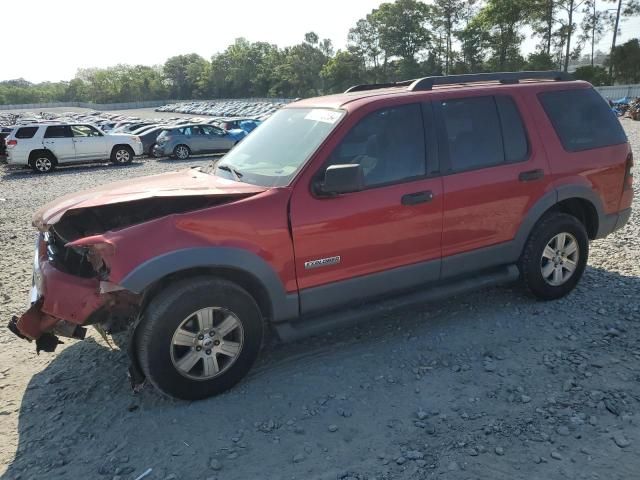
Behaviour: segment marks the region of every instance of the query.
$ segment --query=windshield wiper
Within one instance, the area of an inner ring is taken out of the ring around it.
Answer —
[[[227,171],[233,174],[234,178],[236,181],[240,181],[240,178],[242,178],[243,174],[238,170],[231,166],[227,164],[223,164],[221,165],[219,164],[216,168],[221,169]]]

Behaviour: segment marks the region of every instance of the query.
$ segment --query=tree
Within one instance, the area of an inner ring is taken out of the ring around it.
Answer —
[[[366,71],[365,60],[357,50],[353,49],[354,50],[340,51],[324,65],[321,71],[321,75],[325,80],[326,89],[330,92],[341,92],[354,85],[366,82]]]
[[[573,74],[573,77],[578,80],[582,80],[587,81],[596,86],[600,86],[608,84],[608,74],[606,69],[601,66],[596,66],[588,65],[586,66],[582,66],[577,68]]]
[[[639,39],[633,39],[615,48],[611,57],[610,64],[612,65],[615,81],[619,83],[640,83],[640,43]]]
[[[561,42],[564,46],[565,50],[563,64],[563,71],[567,73],[570,58],[579,56],[579,48],[572,52],[571,49],[571,40],[576,27],[574,20],[574,15],[579,11],[579,7],[583,5],[587,0],[558,0],[557,4],[560,10],[565,12],[567,16],[566,20],[564,19],[561,20],[561,28],[559,31],[560,37],[562,38]]]
[[[617,6],[614,24],[612,43],[610,58],[613,59],[615,50],[618,31],[621,22],[627,18],[636,15],[640,12],[640,0],[617,0]],[[612,60],[609,65],[609,71],[610,81],[612,81],[613,69],[614,62]]]
[[[387,58],[398,57],[410,61],[415,61],[417,53],[429,46],[430,32],[425,28],[431,10],[429,6],[422,2],[415,0],[398,0],[393,3],[383,3],[372,13],[377,29],[380,47]]]
[[[198,91],[198,85],[199,81],[207,72],[207,60],[194,53],[192,54],[180,55],[169,58],[164,65],[164,74],[170,85],[170,93],[174,98],[181,99],[193,98],[194,94]]]
[[[454,31],[462,17],[467,2],[464,0],[434,0],[433,16],[436,20],[435,24],[441,26],[444,31],[445,40],[444,51],[445,58],[444,67],[444,71],[445,75],[449,74],[452,52],[452,39]]]
[[[597,10],[597,0],[586,0],[583,9],[584,16],[581,25],[583,33],[580,39],[581,42],[589,42],[591,47],[590,50],[590,63],[592,67],[594,66],[595,48],[596,44],[601,40],[608,29],[609,29],[613,19],[611,13],[607,10]]]
[[[484,32],[486,43],[492,52],[489,62],[493,69],[502,70],[519,70],[525,61],[520,54],[520,44],[523,38],[520,29],[532,9],[528,2],[520,0],[487,0],[485,5],[471,23],[476,30]]]

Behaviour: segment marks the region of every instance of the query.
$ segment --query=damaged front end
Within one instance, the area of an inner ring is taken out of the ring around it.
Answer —
[[[100,246],[75,246],[51,227],[48,231],[39,233],[36,242],[30,298],[30,306],[26,312],[19,317],[13,317],[9,323],[8,328],[19,337],[36,343],[36,351],[53,352],[60,342],[59,337],[82,339],[86,336],[86,325],[100,325],[111,334],[115,331],[113,317],[130,319],[136,314],[139,303],[138,296],[110,283],[107,279],[109,270],[101,257]]]

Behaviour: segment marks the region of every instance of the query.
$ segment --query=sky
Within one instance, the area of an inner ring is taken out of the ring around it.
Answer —
[[[215,53],[222,51],[238,37],[244,37],[251,41],[266,41],[283,47],[301,42],[306,32],[315,31],[322,38],[330,38],[337,49],[346,45],[348,31],[357,21],[379,5],[382,0],[188,0],[107,0],[96,2],[92,0],[9,0],[2,3],[1,30],[6,43],[0,64],[0,80],[23,78],[33,82],[71,80],[79,68],[106,67],[120,63],[152,65],[160,64],[173,55],[195,52],[208,59]],[[640,19],[636,18],[624,24],[621,42],[640,34]],[[536,41],[528,37],[522,45],[526,54],[534,49]],[[600,47],[606,51],[611,40],[609,34]]]

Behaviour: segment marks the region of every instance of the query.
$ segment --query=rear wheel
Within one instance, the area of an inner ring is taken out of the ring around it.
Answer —
[[[166,395],[187,400],[197,400],[221,393],[235,385],[246,374],[257,357],[263,338],[263,322],[260,310],[251,295],[234,283],[224,280],[205,277],[199,277],[178,282],[168,287],[150,302],[136,331],[135,336],[140,364],[146,376],[154,386]]]
[[[48,173],[55,169],[57,162],[55,158],[51,153],[43,152],[32,155],[29,165],[35,172],[40,173]]]
[[[175,157],[176,158],[180,160],[184,160],[188,159],[191,153],[191,152],[188,146],[184,145],[177,145],[174,149],[173,153]]]
[[[537,225],[527,241],[519,266],[523,281],[529,290],[538,298],[544,300],[556,299],[566,295],[574,289],[581,277],[587,264],[589,243],[587,233],[583,224],[574,216],[562,213],[553,213],[544,217]]]
[[[134,157],[134,153],[131,147],[125,145],[123,146],[116,146],[113,150],[111,156],[111,161],[115,164],[123,165],[131,163]]]

